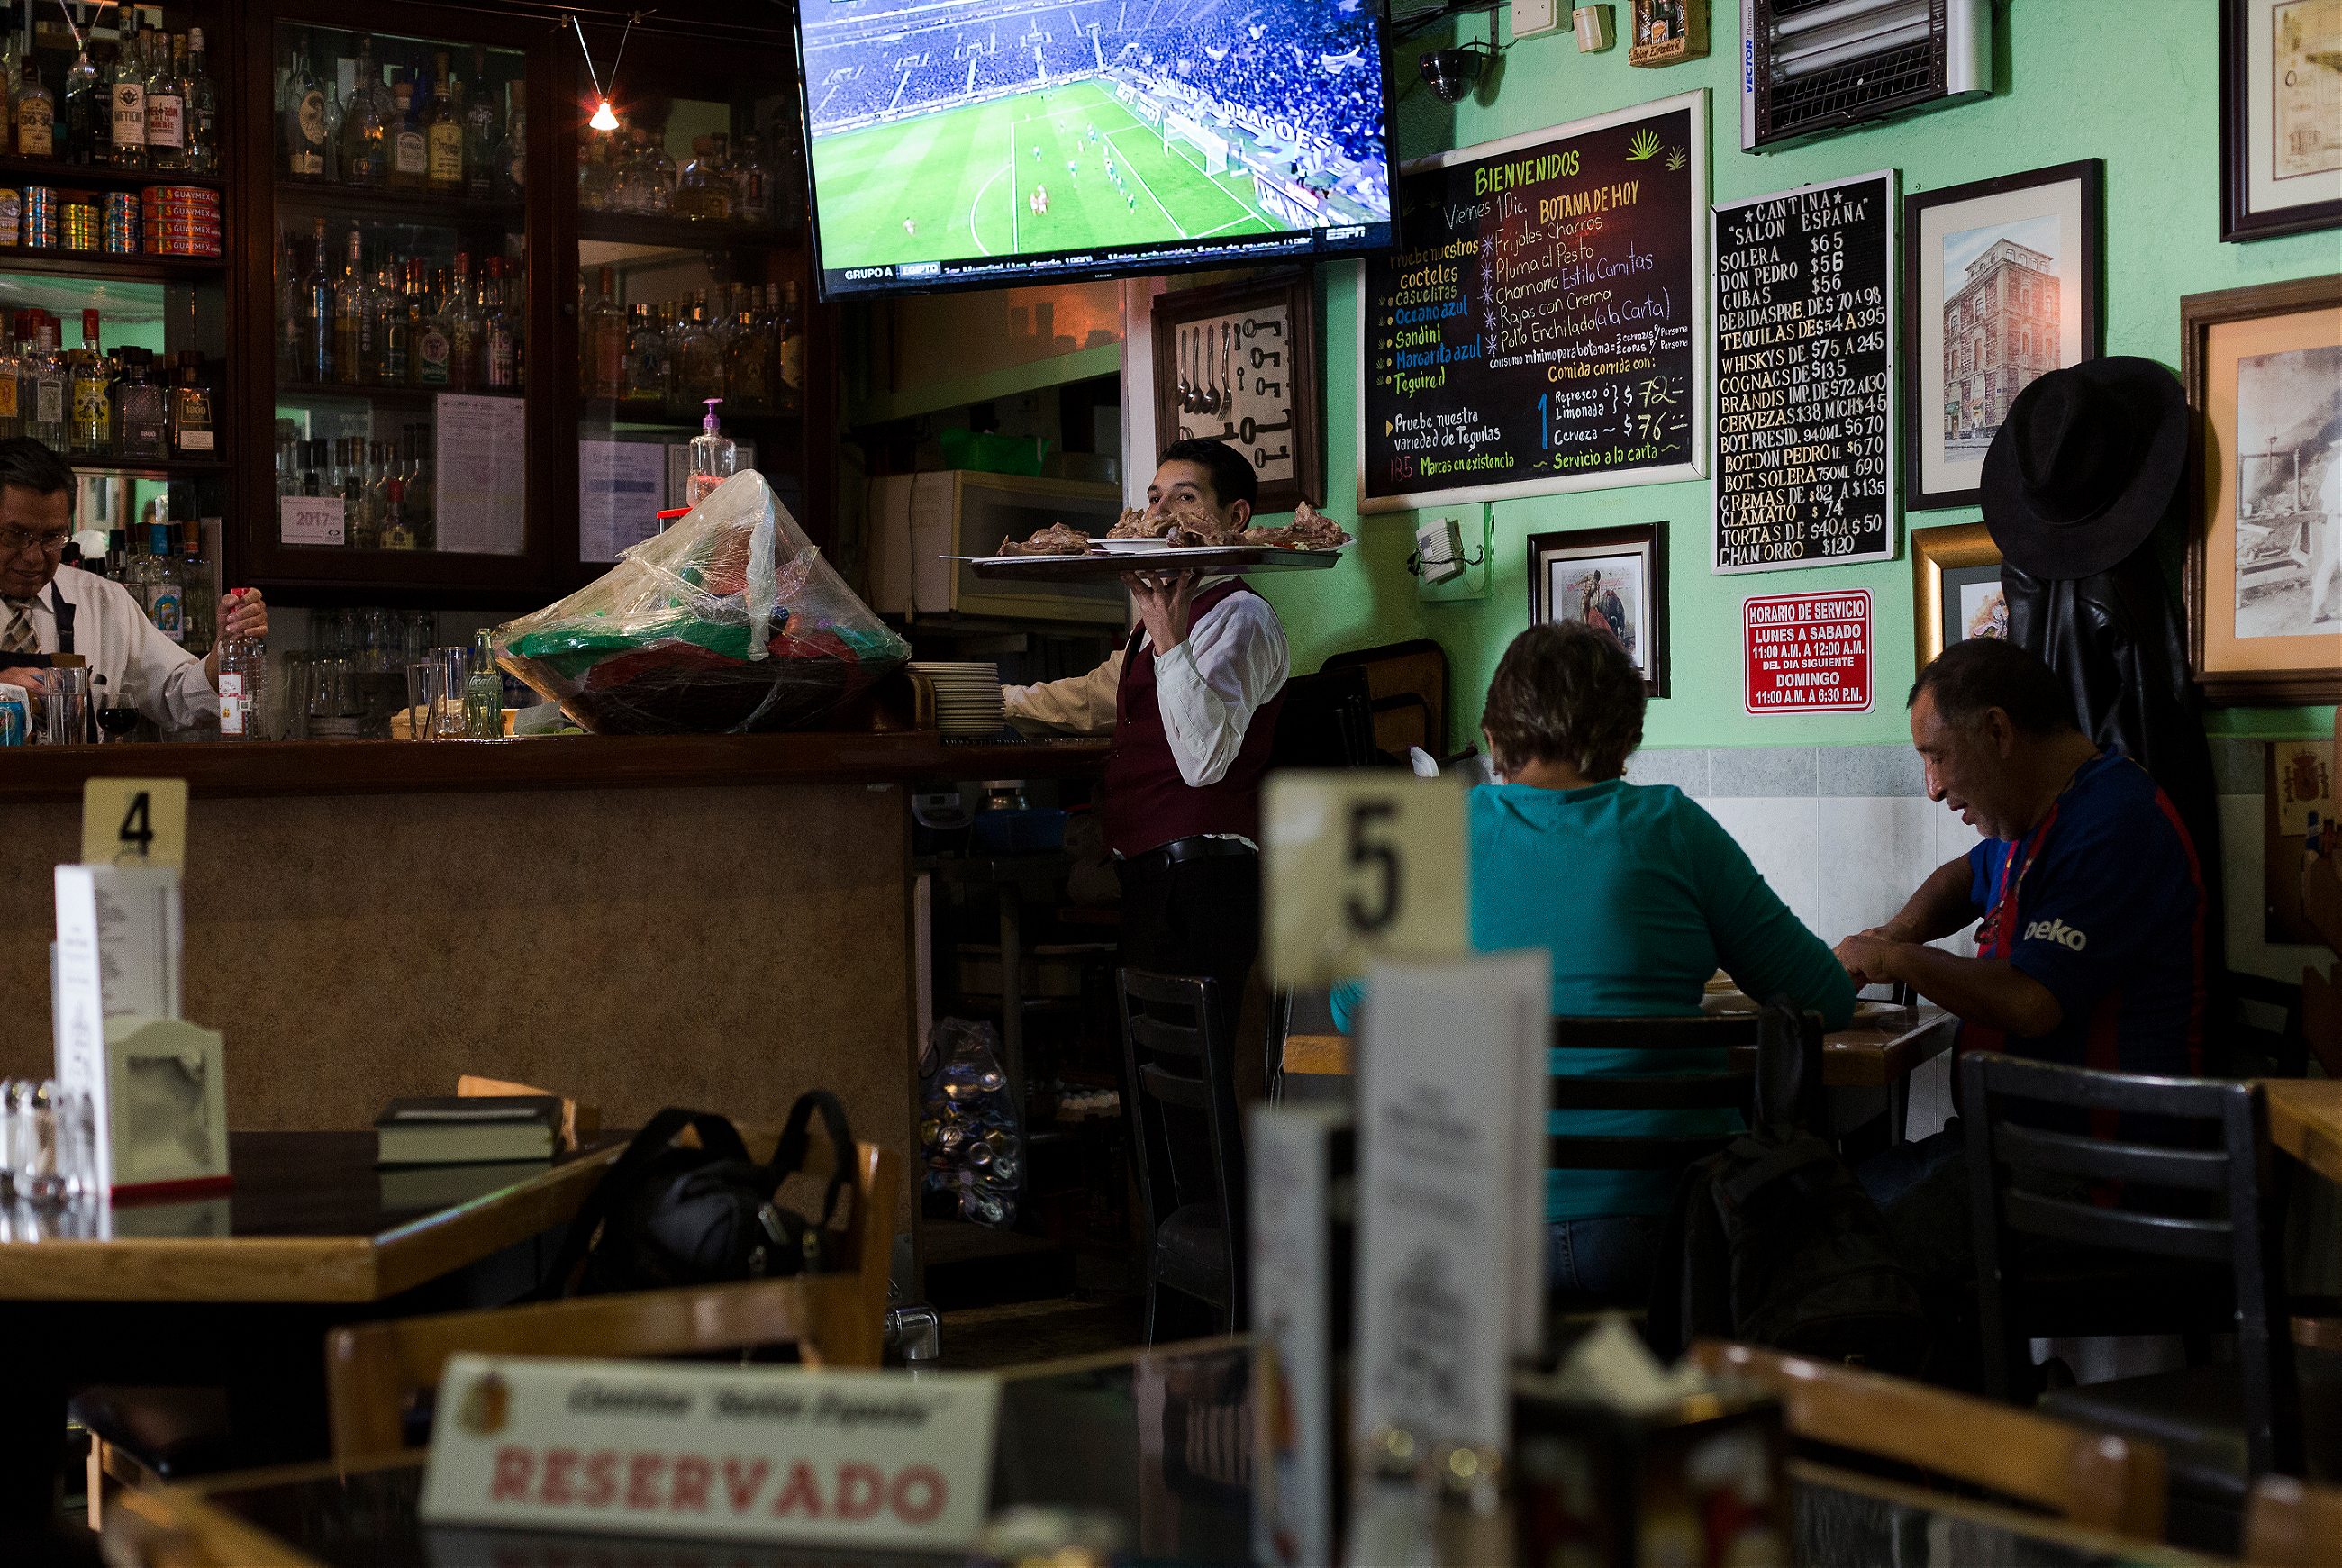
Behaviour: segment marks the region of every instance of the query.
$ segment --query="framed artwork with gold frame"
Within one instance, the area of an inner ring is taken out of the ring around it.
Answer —
[[[2007,614],[1998,574],[2003,559],[1985,524],[1910,529],[1914,577],[1915,669],[1922,669],[1947,646],[1973,636],[2007,636]]]
[[[2332,275],[2184,296],[2181,302],[2183,380],[2196,424],[2183,494],[2188,520],[2187,581],[2191,666],[2207,699],[2217,704],[2318,704],[2342,700],[2342,449],[2334,434],[2342,427],[2342,275]]]

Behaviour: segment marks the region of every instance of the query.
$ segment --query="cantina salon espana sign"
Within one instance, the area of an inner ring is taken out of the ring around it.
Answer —
[[[1408,248],[1365,262],[1359,500],[1362,513],[1697,478],[1706,472],[1707,309],[1706,94],[1698,90],[1525,135],[1441,154],[1407,165],[1396,192]]]
[[[1893,559],[1896,554],[1893,387],[1896,175],[1885,171],[1717,206],[1714,211],[1716,408],[1715,571],[1735,573]]]

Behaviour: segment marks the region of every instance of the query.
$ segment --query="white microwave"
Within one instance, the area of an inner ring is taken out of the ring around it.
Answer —
[[[1126,596],[1118,578],[1093,584],[1015,584],[978,579],[966,562],[950,557],[996,555],[1004,539],[1020,540],[1056,522],[1100,537],[1117,522],[1125,504],[1118,485],[969,471],[946,471],[875,478],[868,484],[870,603],[878,612],[907,617],[953,615],[1000,620],[1078,622],[1122,625],[1126,618]]]

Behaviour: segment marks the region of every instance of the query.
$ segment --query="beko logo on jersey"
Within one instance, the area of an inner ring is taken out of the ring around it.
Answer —
[[[2087,936],[2081,931],[2068,927],[2060,918],[2047,921],[2037,921],[2028,925],[2024,932],[2024,940],[2045,939],[2058,943],[2076,952],[2083,951],[2087,945]]]

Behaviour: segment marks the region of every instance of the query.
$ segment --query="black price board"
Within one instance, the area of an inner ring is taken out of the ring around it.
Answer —
[[[1359,500],[1361,513],[1401,511],[1444,504],[1698,478],[1706,448],[1707,100],[1703,89],[1526,135],[1447,153],[1410,165],[1399,183],[1406,249],[1365,263]]]
[[[1716,206],[1714,213],[1716,403],[1715,571],[1735,573],[1893,559],[1897,553],[1894,504],[1894,313],[1896,175],[1890,170]]]

